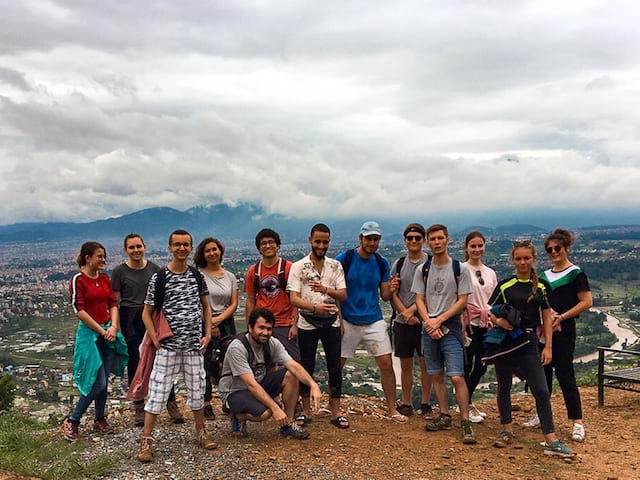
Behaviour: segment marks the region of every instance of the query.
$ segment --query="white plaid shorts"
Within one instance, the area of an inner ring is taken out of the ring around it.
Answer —
[[[192,410],[201,410],[204,406],[205,374],[203,358],[201,352],[178,352],[160,348],[156,353],[154,363],[149,382],[148,394],[145,411],[154,414],[160,414],[164,408],[177,375],[182,372],[187,389],[187,407]]]

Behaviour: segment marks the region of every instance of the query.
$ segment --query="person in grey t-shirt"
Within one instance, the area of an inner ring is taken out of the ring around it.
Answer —
[[[417,354],[420,368],[421,390],[421,412],[424,418],[430,414],[432,409],[429,404],[431,389],[431,380],[427,372],[422,347],[422,323],[415,304],[415,294],[411,290],[415,271],[427,260],[428,256],[422,249],[425,239],[425,229],[420,223],[411,223],[404,228],[403,235],[407,254],[394,262],[391,267],[390,275],[399,282],[398,290],[393,292],[391,302],[394,309],[392,320],[394,356],[400,358],[402,399],[397,408],[400,413],[406,416],[413,416],[412,395],[414,358]]]
[[[280,428],[281,435],[297,439],[309,438],[309,432],[294,422],[295,409],[299,393],[299,381],[310,387],[310,398],[317,412],[321,395],[319,387],[305,369],[289,355],[280,341],[272,336],[275,319],[274,315],[267,309],[259,308],[252,311],[247,321],[248,331],[243,340],[237,338],[230,343],[225,354],[219,386],[219,393],[224,406],[230,411],[232,432],[246,435],[246,421],[261,422],[272,417]],[[273,398],[282,393],[283,410]],[[273,365],[283,365],[283,368],[272,370]],[[267,354],[269,359],[264,359]]]
[[[426,264],[428,276],[425,284],[425,268],[421,267],[416,270],[411,290],[416,294],[416,303],[419,314],[423,320],[424,331],[423,336],[425,358],[428,372],[432,379],[434,390],[440,406],[440,415],[427,421],[425,428],[429,431],[434,431],[451,428],[451,418],[444,379],[444,367],[454,387],[456,400],[460,409],[462,428],[462,441],[466,444],[477,443],[469,418],[468,402],[469,396],[464,376],[464,353],[462,341],[462,332],[461,313],[465,309],[468,295],[472,292],[471,278],[467,267],[449,256],[447,249],[450,239],[446,226],[439,224],[433,224],[427,230],[427,242],[432,254],[432,261]]]

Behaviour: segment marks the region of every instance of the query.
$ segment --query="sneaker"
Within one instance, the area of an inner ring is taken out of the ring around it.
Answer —
[[[480,416],[483,418],[487,418],[487,414],[486,413],[481,411],[473,404],[472,405],[471,403],[470,408],[473,409],[475,414]]]
[[[285,437],[302,440],[307,438],[311,435],[307,430],[301,427],[294,423],[293,423],[280,428],[280,434]]]
[[[151,461],[153,457],[153,453],[151,447],[153,440],[151,436],[141,436],[139,451],[136,456],[137,460],[144,463],[147,463]]]
[[[215,413],[213,410],[212,405],[208,404],[204,407],[204,415],[205,419],[210,420],[214,420],[216,416],[215,417]]]
[[[451,415],[442,413],[437,416],[427,421],[424,428],[428,431],[449,430],[452,428],[452,422]]]
[[[577,442],[583,442],[585,438],[585,429],[583,425],[578,423],[574,423],[572,433],[572,440],[576,441]]]
[[[167,410],[174,424],[181,424],[186,423],[183,416],[175,401],[167,401]]]
[[[561,457],[562,458],[573,458],[576,454],[561,441],[557,440],[549,444],[545,444],[544,451],[545,455]]]
[[[196,431],[196,444],[201,448],[207,450],[212,450],[217,448],[217,444],[213,440],[209,439],[204,428],[203,429]]]
[[[529,420],[523,423],[523,426],[530,428],[537,428],[541,426],[540,420],[537,414],[536,412],[536,414],[532,416]]]
[[[484,417],[483,417],[477,413],[476,409],[472,407],[469,407],[469,420],[473,423],[481,423],[484,421]]]
[[[410,405],[400,403],[396,403],[396,410],[401,414],[408,417],[413,415],[414,414],[413,407]]]
[[[113,427],[108,423],[104,417],[99,419],[94,420],[93,427],[93,431],[98,433],[103,434],[113,433]]]
[[[467,420],[462,420],[461,424],[462,426],[462,444],[473,444],[477,443],[477,441],[471,425],[471,422]]]
[[[494,441],[493,446],[494,446],[498,448],[504,448],[511,444],[513,440],[513,432],[505,431],[501,431],[498,435]]]
[[[246,420],[244,421],[239,421],[235,414],[231,413],[230,416],[232,433],[238,434],[244,437],[248,436],[247,424]]]
[[[64,438],[68,441],[73,442],[77,441],[79,437],[79,427],[80,423],[73,421],[68,418],[66,418],[63,423],[61,427]]]
[[[432,418],[433,416],[433,409],[429,403],[422,403],[420,407],[420,412],[423,418],[423,419],[427,420]]]
[[[144,404],[142,403],[138,403],[134,404],[134,425],[137,426],[143,426],[144,424],[145,413],[144,408]]]

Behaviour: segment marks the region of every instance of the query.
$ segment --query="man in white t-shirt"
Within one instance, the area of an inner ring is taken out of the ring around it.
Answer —
[[[318,341],[322,342],[327,366],[330,397],[329,404],[332,415],[331,424],[342,429],[349,428],[349,421],[340,411],[340,405],[342,378],[342,370],[340,362],[341,350],[341,320],[338,315],[337,302],[346,300],[347,292],[343,269],[341,263],[326,256],[330,241],[330,228],[324,224],[317,224],[312,227],[309,239],[311,251],[306,257],[294,263],[291,269],[287,288],[290,294],[292,304],[298,308],[299,314],[297,321],[301,363],[311,376],[314,372]],[[311,420],[311,413],[308,387],[302,383],[300,391],[302,398],[303,413],[296,418],[298,425],[307,425]]]

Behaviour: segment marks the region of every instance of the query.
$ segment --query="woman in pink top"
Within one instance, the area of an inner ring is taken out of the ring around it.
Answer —
[[[488,315],[489,311],[488,301],[497,284],[497,277],[495,271],[482,263],[482,258],[485,251],[485,237],[479,231],[472,231],[465,237],[465,252],[466,264],[471,274],[473,290],[468,298],[467,307],[463,315],[463,320],[467,337],[465,372],[465,378],[469,392],[469,419],[474,423],[479,423],[483,421],[486,414],[477,410],[472,401],[473,394],[487,367],[481,360],[484,353],[483,337],[489,327]]]

